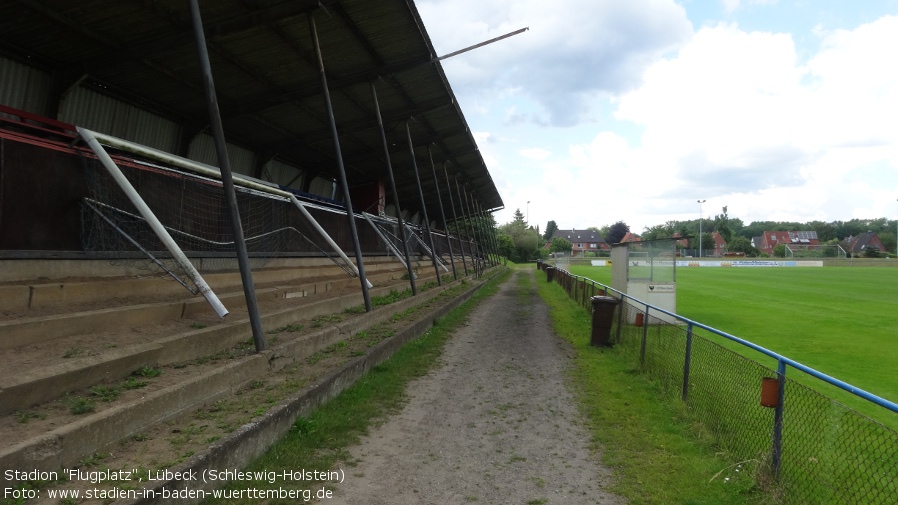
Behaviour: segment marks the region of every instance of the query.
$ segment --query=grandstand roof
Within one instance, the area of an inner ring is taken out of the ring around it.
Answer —
[[[444,73],[415,5],[409,0],[219,0],[201,2],[202,15],[226,138],[261,155],[282,160],[313,175],[337,178],[337,164],[318,66],[310,33],[309,15],[314,15],[350,187],[376,180],[388,181],[371,88],[375,84],[403,209],[419,210],[419,198],[408,151],[406,125],[410,128],[431,220],[439,217],[427,145],[431,147],[445,206],[449,204],[440,163],[465,183],[485,209],[502,208],[502,201]],[[73,85],[88,86],[178,121],[194,134],[207,129],[208,119],[187,1],[181,0],[127,1],[87,0],[41,0],[0,2],[0,54],[54,72],[54,90],[61,96]]]

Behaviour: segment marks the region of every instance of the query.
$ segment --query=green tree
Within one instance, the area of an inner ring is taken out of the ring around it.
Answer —
[[[566,239],[562,237],[556,237],[552,239],[550,249],[551,252],[568,252],[572,250],[572,243]]]
[[[611,225],[607,233],[604,235],[606,243],[611,244],[615,244],[620,242],[626,234],[630,232],[629,226],[623,221],[619,221]]]
[[[519,262],[525,262],[539,256],[538,248],[541,239],[534,228],[527,225],[522,214],[518,208],[513,215],[513,220],[500,227],[499,232],[507,235],[513,244],[513,248],[509,257],[512,261]]]
[[[773,256],[775,257],[782,258],[786,256],[786,245],[781,243],[775,246],[773,250]]]
[[[896,254],[896,247],[898,244],[896,240],[895,223],[894,220],[891,224],[891,230],[878,233],[876,233],[883,245],[884,253],[892,257]]]
[[[645,227],[643,233],[643,240],[655,240],[659,239],[670,238],[675,235],[678,223],[677,221],[668,221],[667,223],[650,227]]]
[[[882,253],[877,246],[869,246],[864,249],[863,254],[864,258],[878,258],[882,257]]]
[[[499,250],[499,254],[507,258],[513,257],[515,249],[514,243],[510,236],[503,232],[500,232],[497,236],[498,246]]]
[[[713,229],[707,231],[717,231],[722,237],[727,244],[732,240],[733,234],[729,224],[728,207],[724,206],[722,209],[722,214],[718,214],[714,219],[714,225]]]
[[[727,247],[728,252],[741,252],[748,256],[758,256],[758,250],[752,246],[750,240],[741,236],[734,237],[728,244]]]
[[[543,236],[544,240],[547,242],[551,240],[553,235],[558,228],[557,224],[554,220],[550,220],[547,224],[545,232]]]

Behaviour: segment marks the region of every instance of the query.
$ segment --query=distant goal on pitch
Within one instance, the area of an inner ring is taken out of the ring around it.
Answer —
[[[847,253],[842,247],[836,244],[817,245],[801,244],[785,244],[785,257],[790,258],[830,258],[843,259],[847,257]]]

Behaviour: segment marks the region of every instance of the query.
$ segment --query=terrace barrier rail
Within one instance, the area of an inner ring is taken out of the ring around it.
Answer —
[[[613,317],[611,336],[614,346],[659,385],[663,393],[682,401],[691,414],[715,435],[721,448],[733,463],[754,474],[757,484],[779,504],[828,504],[833,503],[892,504],[898,502],[898,431],[823,394],[818,390],[831,388],[849,393],[864,400],[864,404],[889,418],[898,411],[898,405],[742,339],[648,304],[597,282],[556,267],[546,278],[562,286],[572,299],[591,312],[593,296],[609,296],[622,300]],[[722,342],[733,342],[758,355],[757,360],[723,346]],[[759,362],[771,359],[776,369]]]

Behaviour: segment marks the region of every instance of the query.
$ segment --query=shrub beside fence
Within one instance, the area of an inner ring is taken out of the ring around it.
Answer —
[[[657,382],[664,393],[685,403],[690,413],[712,432],[733,463],[754,471],[759,484],[779,503],[813,504],[843,503],[890,504],[898,502],[898,432],[788,377],[788,373],[802,373],[855,394],[881,407],[898,413],[898,405],[851,386],[749,342],[651,306],[589,279],[556,267],[551,280],[561,285],[576,302],[591,311],[593,296],[613,296],[622,300],[614,316],[611,334],[614,343],[624,357],[640,367],[644,373]],[[716,343],[698,333],[713,334],[739,343],[754,351],[777,360],[777,369],[773,369]],[[772,379],[772,397],[766,398],[774,407],[761,406],[762,379]],[[675,317],[680,324],[670,324],[654,316],[662,313]]]

